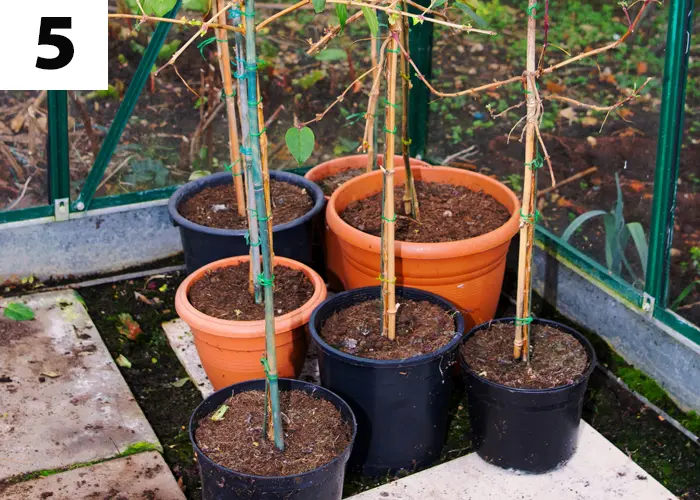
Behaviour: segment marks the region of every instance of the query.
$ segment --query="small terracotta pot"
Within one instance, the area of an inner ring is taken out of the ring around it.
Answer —
[[[340,244],[334,233],[328,230],[326,223],[321,226],[324,230],[324,257],[327,273],[326,277],[330,288],[339,291],[343,289],[341,273],[342,264]],[[361,154],[337,158],[321,163],[307,172],[304,177],[309,180],[316,183],[325,178],[347,170],[366,167],[368,160],[368,154]],[[430,166],[429,164],[414,158],[410,160],[412,166]],[[395,155],[395,166],[404,166],[404,161],[402,155]],[[383,155],[379,154],[377,161],[379,166],[383,166]],[[330,200],[330,196],[325,196],[326,201]]]
[[[511,239],[518,233],[520,204],[518,198],[508,187],[494,179],[471,171],[447,167],[417,167],[412,170],[416,181],[435,182],[464,186],[476,191],[482,191],[492,196],[510,211],[511,217],[503,226],[489,233],[465,240],[442,243],[430,243],[396,242],[396,276],[398,285],[430,291],[455,303],[465,315],[468,327],[493,319],[499,298],[505,270],[507,252]],[[351,289],[376,285],[380,270],[380,238],[363,232],[347,224],[339,215],[351,202],[372,196],[382,191],[382,172],[376,171],[348,181],[336,190],[328,204],[326,211],[327,231],[337,238],[339,254],[333,256],[338,261],[337,273],[346,289]],[[397,168],[395,177],[397,187],[405,184],[405,171]]]
[[[179,317],[190,326],[203,367],[214,388],[218,390],[229,385],[266,376],[260,361],[265,352],[265,320],[249,321],[233,321],[214,318],[195,309],[188,299],[188,293],[191,286],[209,271],[223,267],[230,267],[249,261],[249,256],[238,256],[220,260],[199,268],[182,282],[177,291],[175,299],[175,306]],[[307,338],[305,328],[313,311],[327,297],[327,290],[321,277],[309,267],[293,260],[276,256],[273,263],[302,271],[314,285],[314,294],[305,304],[298,309],[275,318],[275,327],[278,371],[280,377],[293,378],[298,376],[303,366],[307,348]]]

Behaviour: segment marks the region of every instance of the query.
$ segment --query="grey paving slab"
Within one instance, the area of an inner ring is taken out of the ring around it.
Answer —
[[[94,500],[184,500],[185,497],[160,454],[156,452],[147,452],[101,463],[10,486],[4,491],[0,490],[0,497],[5,500],[32,500],[36,499],[63,500],[89,499]]]
[[[474,453],[368,491],[352,497],[353,500],[457,500],[500,500],[504,499],[541,500],[664,500],[677,498],[664,487],[590,426],[584,422],[582,426],[578,451],[566,465],[550,473],[539,475],[524,474],[498,468],[483,461]]]
[[[0,300],[0,310],[10,302],[24,302],[35,311],[36,320],[15,323],[0,317],[0,405],[0,480],[15,475],[36,471],[62,468],[81,462],[90,462],[118,455],[137,443],[147,442],[159,446],[157,438],[116,366],[77,293],[69,290],[27,296],[23,298]]]
[[[194,343],[194,337],[188,325],[179,318],[162,324],[163,329],[171,347],[185,369],[191,380],[200,391],[204,399],[213,393],[214,389],[203,368]]]

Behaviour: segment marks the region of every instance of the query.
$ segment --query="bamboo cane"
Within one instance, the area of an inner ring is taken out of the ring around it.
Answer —
[[[368,148],[367,146],[368,159],[367,172],[374,171],[377,167],[377,153],[378,131],[378,121],[376,120],[378,87],[375,90],[375,82],[379,83],[382,70],[378,63],[378,53],[380,49],[380,42],[378,36],[371,36],[371,55],[370,53],[372,67],[376,68],[373,72],[373,84],[370,93],[370,101],[368,105],[367,127],[370,131],[368,137]]]
[[[246,196],[247,200],[247,211],[249,243],[251,260],[250,267],[249,289],[257,304],[261,304],[263,299],[261,287],[257,278],[261,272],[259,225],[257,217],[257,207],[253,183],[252,166],[253,162],[252,155],[249,119],[249,112],[245,63],[244,37],[240,31],[234,34],[236,51],[236,78],[238,86],[238,102],[243,142]],[[239,15],[232,17],[232,23],[237,26],[242,22]]]
[[[532,262],[534,234],[536,218],[536,193],[537,189],[535,156],[536,152],[536,133],[538,110],[535,75],[537,62],[536,57],[536,16],[537,0],[529,0],[528,17],[526,69],[527,117],[525,140],[525,163],[519,256],[518,269],[517,308],[514,348],[514,358],[529,362],[530,339]]]
[[[410,147],[411,141],[409,137],[409,109],[410,79],[410,70],[408,61],[406,55],[401,52],[402,105],[402,132],[401,136],[402,148],[402,154],[405,166],[406,180],[403,199],[405,213],[410,215],[418,222],[420,213],[414,179],[410,161]],[[401,16],[401,22],[402,28],[401,35],[402,45],[407,48],[409,47],[409,22],[407,17]],[[407,12],[408,8],[407,1],[403,0],[403,10]]]
[[[383,213],[382,218],[383,233],[382,244],[382,257],[384,274],[382,278],[383,315],[382,320],[382,335],[394,341],[396,334],[395,257],[395,223],[396,216],[394,204],[394,166],[396,123],[396,85],[398,65],[398,40],[401,33],[401,23],[397,21],[392,28],[387,53],[387,101],[385,105],[385,136]]]
[[[273,266],[271,242],[268,225],[264,223],[259,227],[262,259],[262,274],[259,279],[264,295],[265,319],[266,355],[264,362],[266,373],[266,389],[267,399],[265,429],[268,439],[272,439],[279,450],[284,450],[284,444],[281,419],[279,391],[276,356],[274,317]],[[266,222],[270,216],[265,201],[265,185],[263,177],[260,138],[264,124],[259,123],[257,104],[258,100],[258,90],[255,18],[255,0],[247,0],[245,18],[246,30],[246,66],[248,109],[252,163],[252,179],[258,211],[257,216],[259,221]]]
[[[273,223],[270,184],[270,179],[268,163],[268,140],[266,132],[263,106],[259,79],[256,86],[257,95],[257,106],[258,118],[261,129],[260,134],[261,162],[263,177],[266,209],[268,216],[266,223],[268,227],[269,241],[269,245],[274,259],[273,239]]]
[[[228,37],[227,31],[222,29],[216,29],[217,43],[217,53],[223,82],[224,96],[227,111],[229,139],[229,154],[238,213],[241,217],[245,216],[245,203],[238,135],[235,98],[233,88]],[[217,8],[220,12],[219,23],[223,25],[227,23],[227,12],[225,0],[217,0]]]

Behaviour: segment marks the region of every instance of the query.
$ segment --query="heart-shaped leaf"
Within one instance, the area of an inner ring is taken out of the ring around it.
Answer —
[[[14,302],[7,304],[4,310],[4,316],[12,320],[17,321],[24,321],[33,320],[35,317],[33,310],[25,304]]]
[[[326,0],[312,0],[313,6],[316,13],[320,13],[324,11],[326,3]]]
[[[368,7],[364,6],[361,9],[365,18],[367,22],[371,33],[374,37],[378,36],[379,26],[378,18],[376,12],[372,9]]]
[[[335,6],[340,28],[342,33],[345,26],[346,22],[348,18],[348,12],[346,4],[337,4]]]
[[[293,157],[295,158],[299,165],[301,165],[310,157],[313,152],[315,144],[315,137],[313,131],[308,127],[299,128],[293,127],[286,132],[285,141],[288,148]]]
[[[172,10],[175,6],[177,0],[144,0],[142,4],[145,12],[150,15],[163,16]]]

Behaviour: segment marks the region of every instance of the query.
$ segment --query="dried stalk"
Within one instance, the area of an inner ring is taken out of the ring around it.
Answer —
[[[420,212],[414,178],[410,161],[410,147],[411,141],[409,137],[409,97],[411,84],[410,81],[410,70],[408,62],[404,54],[401,53],[402,106],[402,132],[401,136],[402,150],[402,154],[404,162],[406,178],[403,200],[405,214],[410,214],[412,218],[418,221],[420,217]],[[402,40],[402,44],[407,47],[409,46],[409,27],[408,18],[402,16],[401,20],[402,28],[401,32]],[[406,0],[403,0],[403,11],[408,9]]]
[[[525,161],[521,227],[518,269],[518,278],[516,312],[516,322],[513,358],[529,362],[531,303],[531,282],[533,246],[536,212],[536,170],[534,162],[536,153],[536,132],[540,105],[537,101],[536,90],[536,10],[537,0],[529,0],[527,39],[526,70],[525,74],[527,98],[527,117],[525,137]]]
[[[382,220],[382,261],[383,275],[381,279],[383,305],[382,314],[382,335],[393,341],[396,335],[395,254],[395,222],[396,216],[394,202],[394,166],[396,123],[396,89],[398,65],[398,40],[401,33],[401,22],[395,22],[389,39],[386,76],[387,84],[387,102],[385,108],[385,149],[383,174],[384,172],[384,184]]]
[[[368,156],[368,160],[367,171],[369,172],[375,169],[377,165],[377,151],[378,133],[376,115],[377,117],[377,106],[379,97],[382,73],[385,65],[385,51],[391,39],[387,38],[382,44],[378,50],[379,60],[375,67],[376,68],[365,117],[365,129],[362,143],[360,148],[367,152]],[[379,40],[373,40],[373,45],[376,51],[376,42]]]
[[[245,201],[241,165],[241,161],[237,123],[235,97],[233,88],[228,37],[225,30],[217,29],[217,52],[223,81],[224,97],[226,105],[228,121],[229,143],[229,156],[230,162],[238,214],[242,217],[245,216]],[[227,21],[227,8],[224,7],[224,0],[217,0],[217,7],[221,12],[219,18],[219,22],[224,25]]]

